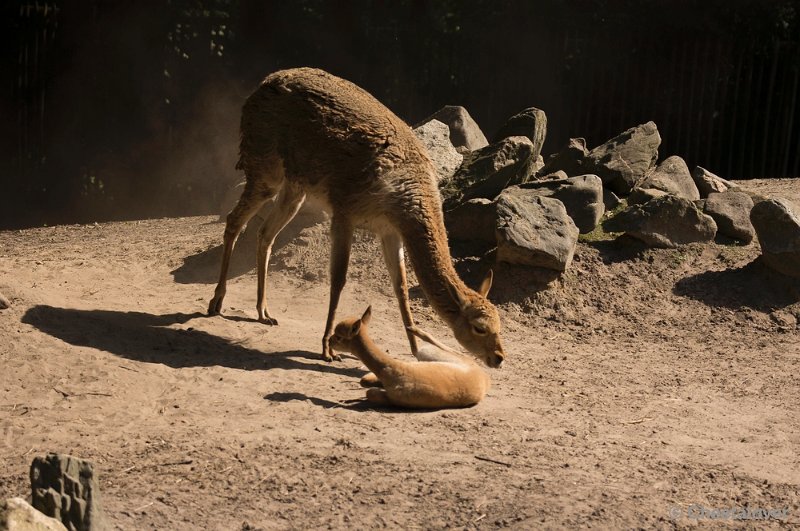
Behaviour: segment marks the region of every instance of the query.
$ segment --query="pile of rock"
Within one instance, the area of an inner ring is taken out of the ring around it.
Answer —
[[[101,506],[98,482],[92,463],[69,455],[50,453],[43,457],[36,457],[31,464],[30,472],[32,504],[28,504],[23,498],[11,498],[0,503],[0,530],[95,531],[102,531],[110,527]]]
[[[547,120],[544,111],[531,107],[511,117],[489,141],[464,107],[447,106],[414,128],[436,163],[449,237],[454,240],[468,240],[497,246],[497,260],[563,271],[571,264],[579,234],[593,232],[607,209],[615,209],[625,201],[626,207],[601,223],[606,232],[623,233],[654,247],[672,247],[722,238],[747,245],[758,235],[765,263],[782,273],[800,277],[800,215],[786,200],[766,200],[698,166],[691,173],[684,159],[674,155],[658,162],[661,139],[656,123],[648,122],[632,128],[590,150],[583,138],[571,138],[565,147],[544,160],[540,153],[546,136]]]

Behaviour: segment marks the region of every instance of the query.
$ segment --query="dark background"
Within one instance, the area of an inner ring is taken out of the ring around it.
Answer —
[[[530,105],[547,111],[549,131],[544,154],[558,150],[570,136],[583,136],[591,148],[633,125],[654,119],[663,137],[661,157],[678,154],[729,179],[800,176],[800,13],[796,1],[574,0],[344,0],[66,0],[58,1],[4,0],[0,41],[0,229],[56,223],[215,213],[225,189],[234,181],[240,104],[267,73],[291,66],[316,66],[356,82],[412,124],[447,104],[464,105],[490,138],[507,117]]]

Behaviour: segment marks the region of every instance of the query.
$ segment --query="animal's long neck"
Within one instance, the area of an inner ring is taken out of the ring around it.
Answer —
[[[427,298],[437,313],[448,325],[453,326],[459,314],[459,306],[451,295],[451,290],[464,293],[469,289],[458,276],[453,266],[449,250],[441,209],[432,205],[427,205],[423,203],[422,207],[417,209],[413,216],[408,216],[399,224],[405,247],[419,282]]]
[[[373,373],[380,378],[384,369],[393,367],[399,363],[381,350],[371,339],[364,329],[358,335],[352,339],[352,345],[353,352],[366,366]]]

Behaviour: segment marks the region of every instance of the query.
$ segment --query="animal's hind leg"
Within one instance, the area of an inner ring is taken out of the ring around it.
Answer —
[[[258,275],[257,308],[258,318],[260,322],[272,325],[278,325],[277,320],[270,316],[266,300],[266,287],[268,264],[275,239],[280,232],[295,216],[305,200],[305,194],[299,189],[287,183],[281,191],[274,206],[259,230],[257,255]]]
[[[360,386],[370,388],[375,387],[382,387],[383,385],[379,379],[373,372],[369,372],[363,376],[360,380]]]
[[[385,390],[381,388],[369,388],[366,392],[366,397],[367,401],[374,404],[385,405],[392,405]]]
[[[221,312],[222,304],[226,291],[226,284],[231,255],[236,241],[243,227],[268,200],[275,195],[275,192],[257,184],[253,179],[248,178],[243,192],[237,204],[227,216],[223,245],[223,254],[219,279],[216,287],[214,296],[209,304],[208,311],[209,315],[215,315]]]
[[[414,324],[409,303],[407,280],[402,240],[397,233],[391,233],[382,236],[382,248],[385,262],[388,269],[395,294],[398,301],[403,322],[405,326],[408,339],[412,350],[412,354],[416,355],[418,347],[415,335],[408,330],[408,327],[412,327]]]

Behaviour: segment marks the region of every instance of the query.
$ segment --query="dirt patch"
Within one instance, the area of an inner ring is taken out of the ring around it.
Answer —
[[[274,253],[268,295],[278,328],[256,323],[253,240],[243,239],[221,318],[203,316],[213,289],[223,226],[213,218],[183,218],[0,232],[0,290],[12,304],[0,314],[0,497],[28,494],[28,468],[33,457],[51,451],[70,453],[94,461],[110,522],[122,529],[226,529],[414,527],[684,527],[690,506],[790,508],[790,523],[800,523],[800,380],[800,290],[797,283],[768,272],[757,260],[758,246],[694,245],[672,250],[647,249],[625,239],[580,242],[571,269],[558,280],[521,268],[497,267],[491,298],[499,304],[509,359],[503,369],[491,371],[492,390],[476,408],[452,411],[408,412],[367,407],[357,379],[366,372],[354,358],[327,365],[318,357],[327,304],[328,241],[324,226],[309,227]],[[378,244],[362,233],[358,237],[339,315],[356,315],[373,304],[372,337],[393,355],[407,356],[408,346]],[[427,329],[455,344],[417,289],[412,289],[414,315]],[[492,260],[491,252],[482,258],[459,258],[457,268],[475,286]],[[757,191],[798,194],[800,183],[789,180],[764,182]]]

